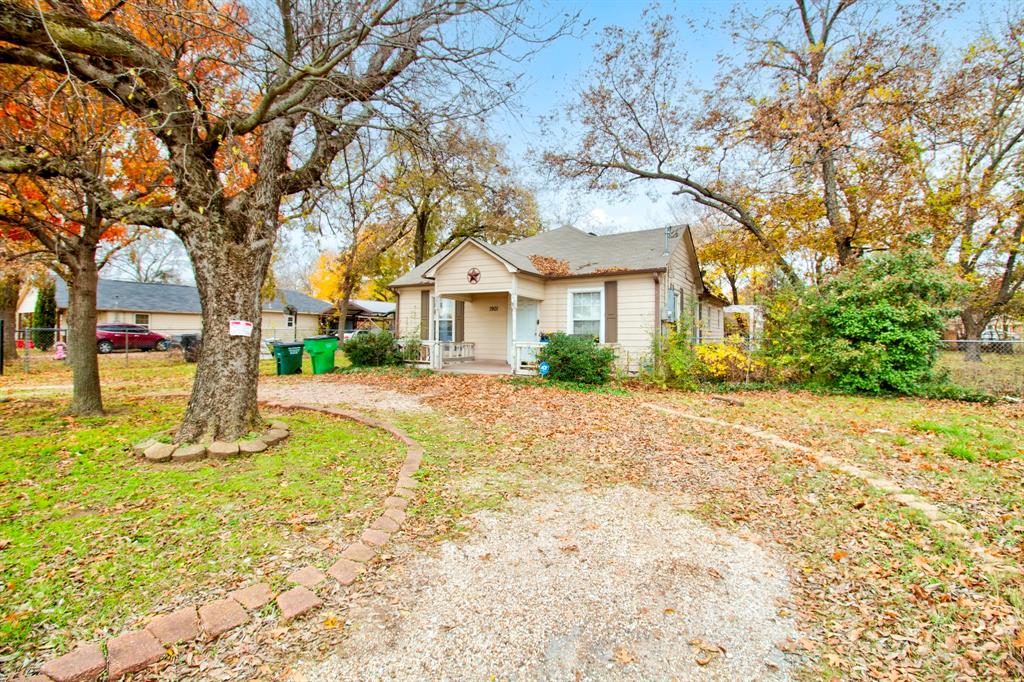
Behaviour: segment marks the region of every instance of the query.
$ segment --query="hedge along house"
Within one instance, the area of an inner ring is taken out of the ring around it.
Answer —
[[[620,367],[634,372],[650,354],[653,337],[668,325],[690,315],[697,341],[722,339],[724,301],[705,288],[689,228],[657,229],[599,236],[570,227],[563,227],[505,245],[494,245],[471,237],[429,259],[389,284],[398,296],[396,316],[398,333],[403,339],[420,339],[420,364],[438,369],[500,373],[533,373],[544,335],[556,332],[591,335],[615,349]]]

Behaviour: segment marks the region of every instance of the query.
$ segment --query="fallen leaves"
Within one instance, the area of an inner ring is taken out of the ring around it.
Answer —
[[[797,455],[744,434],[712,425],[660,417],[641,407],[643,401],[690,402],[696,412],[713,410],[701,397],[670,393],[652,395],[641,387],[625,396],[582,393],[501,378],[446,375],[419,377],[399,374],[348,375],[337,379],[417,393],[441,415],[451,415],[481,432],[493,447],[487,451],[488,466],[496,469],[572,467],[588,486],[624,482],[686,496],[685,509],[712,523],[748,536],[785,555],[792,570],[793,600],[785,609],[797,618],[805,637],[778,646],[794,654],[808,654],[809,678],[824,672],[842,678],[885,677],[930,679],[1024,677],[1024,657],[1020,652],[1020,614],[1006,597],[1024,590],[1018,577],[997,585],[989,582],[954,545],[936,540],[929,526],[880,495],[869,494],[859,482],[814,464],[814,456]],[[864,457],[863,435],[898,408],[903,419],[935,407],[920,401],[878,401],[777,392],[745,392],[748,424],[766,426],[783,438],[810,445],[852,462]],[[920,467],[923,457],[910,450],[910,462],[892,447],[892,440],[907,434],[888,424],[885,432],[877,432],[878,472],[900,482],[941,471],[929,501],[961,508],[966,518],[985,515],[985,527],[999,526],[1013,548],[1021,545],[1020,507],[993,506],[991,500],[961,495],[948,481],[966,464]],[[941,410],[969,412],[994,408],[941,404]],[[717,653],[697,647],[694,654],[711,666]],[[1022,460],[999,463],[1020,473]]]
[[[690,646],[695,648],[695,662],[701,666],[705,666],[709,664],[718,656],[725,653],[725,648],[717,644],[713,644],[702,638],[695,638],[688,641]]]

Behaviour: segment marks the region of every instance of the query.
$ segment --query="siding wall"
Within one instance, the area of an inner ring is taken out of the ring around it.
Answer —
[[[261,337],[290,341],[294,338],[300,340],[305,337],[319,334],[319,316],[307,313],[298,313],[295,328],[287,327],[284,312],[265,312],[261,324]],[[202,331],[201,315],[191,313],[168,313],[150,312],[149,317],[149,330],[165,335],[172,335]],[[135,323],[135,312],[123,311],[98,311],[98,323]],[[142,314],[146,311],[136,311]]]
[[[422,288],[410,288],[400,288],[399,293],[398,313],[400,319],[396,322],[399,338],[407,338],[411,337],[420,338],[421,313],[420,309]]]
[[[668,300],[668,291],[670,287],[683,292],[683,303],[680,309],[683,315],[691,311],[695,315],[697,310],[692,306],[696,305],[698,291],[698,274],[693,271],[692,258],[689,240],[681,237],[677,242],[669,260],[668,269],[662,279],[661,301],[663,308]]]
[[[658,318],[655,308],[655,274],[646,273],[626,276],[600,276],[559,280],[547,280],[516,273],[516,287],[520,296],[540,300],[540,333],[563,332],[567,329],[568,290],[592,288],[603,290],[605,281],[618,281],[618,341],[616,345],[620,365],[634,371],[638,369],[643,359],[649,356]],[[475,355],[479,360],[505,361],[508,353],[509,293],[512,288],[512,277],[503,264],[476,246],[468,245],[435,272],[437,292],[454,295],[465,301],[464,340],[475,344]],[[661,274],[662,302],[670,282],[683,289],[689,302],[696,302],[696,285],[686,241],[681,239],[672,257],[671,272]],[[398,328],[401,336],[419,336],[421,287],[399,288],[399,313]],[[475,285],[468,284],[466,273],[473,266],[481,271],[481,281]]]
[[[703,303],[703,340],[707,342],[721,342],[724,338],[724,311],[722,307],[709,303]]]
[[[650,353],[656,317],[654,307],[655,282],[653,274],[586,278],[548,281],[546,285],[545,297],[540,307],[540,332],[545,333],[567,331],[568,311],[568,292],[572,289],[598,288],[603,290],[604,282],[613,279],[618,282],[618,338],[617,349],[620,365],[636,371],[642,358]]]
[[[472,243],[468,243],[436,270],[434,284],[438,293],[461,293],[506,292],[510,290],[513,276],[502,262]],[[479,280],[476,284],[469,284],[467,274],[473,267],[481,272]]]
[[[529,275],[517,274],[517,291],[519,296],[540,300],[544,299],[546,295],[546,290],[545,281]]]
[[[473,295],[472,300],[465,302],[464,340],[475,344],[474,350],[476,359],[481,360],[506,362],[508,350],[507,338],[508,334],[509,295],[505,293],[499,294],[483,294]]]

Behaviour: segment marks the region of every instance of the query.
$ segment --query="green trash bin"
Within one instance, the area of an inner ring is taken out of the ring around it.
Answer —
[[[301,373],[302,358],[304,345],[301,343],[277,343],[273,345],[273,354],[276,360],[277,375],[285,375]]]
[[[313,370],[313,374],[324,374],[332,372],[335,368],[335,355],[338,345],[338,337],[331,335],[318,336],[305,338],[303,344],[310,356]]]

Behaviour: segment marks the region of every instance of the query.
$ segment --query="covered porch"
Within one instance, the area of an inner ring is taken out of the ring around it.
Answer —
[[[465,291],[449,291],[430,295],[429,310],[428,338],[421,339],[418,356],[414,364],[437,371],[474,374],[531,374],[536,372],[536,355],[541,346],[539,338],[541,300],[519,295],[512,291],[487,292]]]

